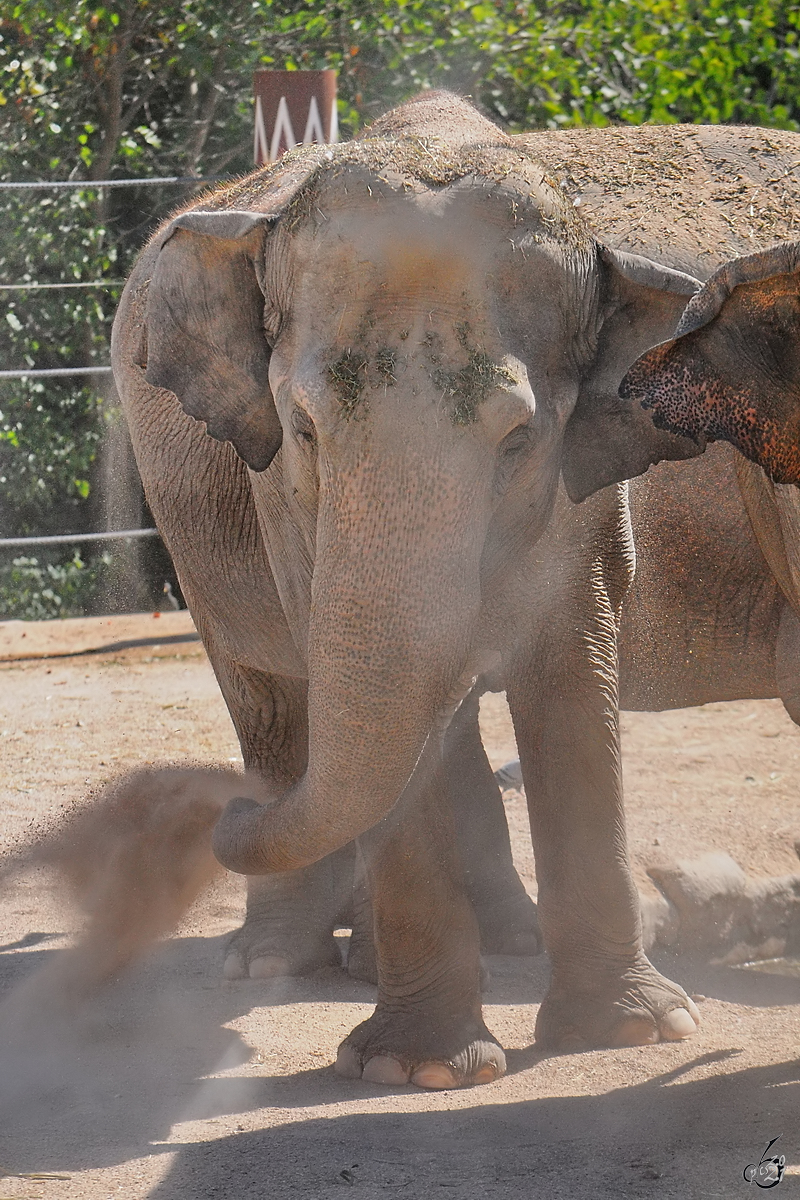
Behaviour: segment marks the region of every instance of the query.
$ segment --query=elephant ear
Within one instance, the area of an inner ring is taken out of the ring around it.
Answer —
[[[782,243],[757,254],[735,259],[717,271],[687,307],[673,340],[654,347],[631,367],[622,383],[620,394],[652,410],[655,425],[679,435],[691,437],[699,446],[716,439],[728,440],[751,461],[761,465],[774,482],[800,484],[800,242]]]
[[[663,459],[685,459],[702,452],[693,440],[656,428],[640,406],[618,396],[619,384],[628,367],[644,350],[673,332],[689,298],[701,288],[698,280],[642,257],[597,246],[602,321],[594,360],[584,378],[575,407],[566,428],[562,456],[562,475],[569,497],[577,503],[607,485],[642,474],[650,465]]]
[[[146,382],[174,393],[188,415],[206,423],[207,434],[218,440],[231,442],[242,460],[256,472],[266,469],[282,443],[282,430],[268,381],[270,353],[263,325],[265,298],[257,279],[263,261],[265,236],[274,219],[264,214],[234,210],[188,212],[174,219],[163,234],[148,293],[146,321]]]

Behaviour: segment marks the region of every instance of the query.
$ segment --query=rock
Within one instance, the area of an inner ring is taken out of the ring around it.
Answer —
[[[728,965],[758,959],[777,957],[800,950],[800,874],[750,880],[740,866],[727,854],[713,851],[691,861],[681,860],[671,867],[650,866],[648,874],[662,893],[664,905],[660,906],[658,900],[642,899],[643,926],[648,945],[674,946],[685,951],[702,951],[715,955],[714,961]]]
[[[517,759],[507,763],[494,772],[495,779],[502,790],[515,789],[519,791],[523,790],[523,782],[520,761]]]
[[[678,909],[660,892],[657,896],[640,896],[641,904],[642,930],[643,943],[645,951],[649,951],[654,945],[671,946],[677,941],[679,929],[679,918]]]

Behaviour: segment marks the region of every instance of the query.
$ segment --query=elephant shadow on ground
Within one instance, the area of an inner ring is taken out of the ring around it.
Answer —
[[[744,1185],[743,1172],[748,1163],[758,1163],[768,1141],[782,1134],[776,1149],[795,1165],[800,1154],[797,1114],[800,1103],[800,1062],[784,1063],[698,1078],[712,1063],[737,1051],[725,1051],[700,1057],[638,1085],[616,1088],[599,1095],[534,1098],[508,1103],[481,1103],[440,1111],[371,1111],[298,1121],[292,1117],[268,1128],[181,1147],[166,1178],[150,1192],[149,1200],[199,1200],[228,1194],[235,1178],[237,1199],[248,1200],[269,1196],[338,1197],[343,1186],[355,1186],[355,1194],[368,1199],[397,1194],[416,1200],[447,1194],[463,1200],[547,1196],[549,1200],[592,1200],[610,1196],[655,1196],[677,1200],[735,1196]],[[781,1182],[783,1200],[800,1197],[800,1176],[786,1173]],[[273,1101],[279,1108],[285,1102],[280,1088]]]
[[[0,1172],[81,1170],[112,1165],[157,1152],[175,1123],[261,1106],[256,1080],[208,1078],[248,1062],[257,1053],[241,1033],[226,1026],[256,1009],[345,1002],[356,1011],[351,1024],[367,1015],[374,1002],[374,989],[332,968],[305,979],[228,982],[219,979],[225,937],[181,937],[170,940],[91,999],[68,1007],[59,993],[55,971],[62,951],[40,948],[54,935],[30,935],[6,945],[0,955]],[[316,1077],[328,1074],[337,1099],[348,1086],[329,1071],[301,1072],[297,1104],[320,1102]],[[302,1042],[303,1033],[295,1031],[288,1016],[286,1048]],[[335,1042],[320,1063],[327,1065],[335,1055]]]
[[[225,937],[175,937],[91,1001],[71,1013],[59,1012],[44,987],[59,952],[48,949],[48,937],[29,935],[0,952],[0,1162],[4,1171],[77,1171],[111,1167],[149,1156],[172,1155],[167,1176],[149,1193],[153,1200],[198,1200],[228,1194],[235,1177],[237,1200],[269,1196],[339,1197],[342,1187],[360,1185],[363,1198],[399,1193],[414,1198],[446,1193],[468,1200],[484,1197],[648,1195],[657,1179],[659,1197],[731,1196],[745,1165],[757,1158],[771,1137],[784,1134],[783,1152],[797,1162],[798,1063],[786,1063],[697,1079],[718,1060],[735,1062],[736,1048],[698,1056],[669,1073],[592,1096],[543,1096],[536,1069],[546,1056],[531,1046],[508,1050],[509,1078],[488,1087],[443,1096],[340,1080],[329,1067],[339,1038],[371,1010],[375,991],[333,968],[302,979],[225,983],[218,978]],[[800,1001],[800,982],[672,959],[670,969],[692,989],[753,1006]],[[491,958],[486,1015],[541,1001],[549,976],[544,956],[534,959]],[[213,1139],[214,1121],[239,1115],[266,1128]],[[199,1122],[212,1140],[183,1142],[186,1122]],[[780,1196],[800,1196],[800,1179],[786,1175]]]

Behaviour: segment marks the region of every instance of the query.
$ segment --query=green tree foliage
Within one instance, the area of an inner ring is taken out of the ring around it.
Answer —
[[[143,0],[118,0],[105,6],[77,0],[9,0],[0,19],[0,180],[70,179],[86,185],[70,191],[0,192],[0,282],[113,282],[125,277],[136,251],[159,218],[197,191],[188,185],[112,189],[93,186],[101,179],[163,176],[214,176],[247,171],[252,155],[252,70],[261,66],[288,69],[334,67],[339,73],[340,125],[344,136],[424,86],[447,86],[474,97],[494,118],[512,128],[627,122],[740,122],[800,129],[800,7],[778,0],[554,0],[493,0]],[[0,532],[22,534],[99,528],[109,514],[102,450],[117,419],[112,395],[86,377],[71,381],[0,381]],[[108,335],[119,286],[0,293],[0,366],[80,366],[108,363]]]
[[[27,619],[42,620],[82,615],[92,604],[93,599],[103,581],[103,575],[112,562],[108,552],[98,557],[90,567],[81,558],[77,551],[73,551],[72,557],[62,563],[41,564],[36,557],[16,557],[8,564],[0,567],[0,602],[6,619]]]
[[[657,123],[734,123],[800,129],[800,7],[777,0],[760,0],[744,5],[721,0],[568,0],[554,5],[542,5],[538,13],[526,3],[508,7],[503,33],[497,36],[491,66],[484,79],[483,100],[519,127]]]

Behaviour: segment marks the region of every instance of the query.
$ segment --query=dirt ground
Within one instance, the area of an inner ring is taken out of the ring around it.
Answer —
[[[487,1023],[508,1050],[509,1074],[490,1086],[438,1094],[341,1081],[329,1067],[340,1039],[371,1010],[372,990],[332,969],[305,980],[224,982],[220,970],[226,936],[242,918],[243,881],[230,875],[197,903],[177,935],[73,1018],[49,1007],[36,973],[67,941],[76,920],[42,872],[11,887],[0,899],[0,1198],[167,1200],[334,1198],[350,1187],[358,1197],[528,1198],[667,1197],[671,1200],[748,1195],[742,1172],[775,1136],[788,1165],[777,1197],[800,1196],[800,978],[659,957],[658,965],[699,997],[703,1023],[695,1039],[682,1044],[545,1057],[531,1045],[536,1008],[547,984],[545,960],[488,959],[492,980],[485,998]],[[0,662],[0,848],[127,766],[162,760],[240,761],[236,740],[209,666],[180,613],[87,638],[87,628],[61,623],[62,650],[115,646],[101,653]],[[637,881],[646,889],[645,866],[722,848],[752,874],[779,874],[799,869],[792,845],[800,830],[796,793],[800,734],[776,701],[721,704],[663,714],[624,714],[623,731],[628,821]],[[484,734],[494,767],[515,754],[509,718],[501,696],[483,703]],[[507,808],[520,870],[533,894],[535,885],[523,800],[510,793]],[[20,653],[19,630],[0,629],[0,653]]]

